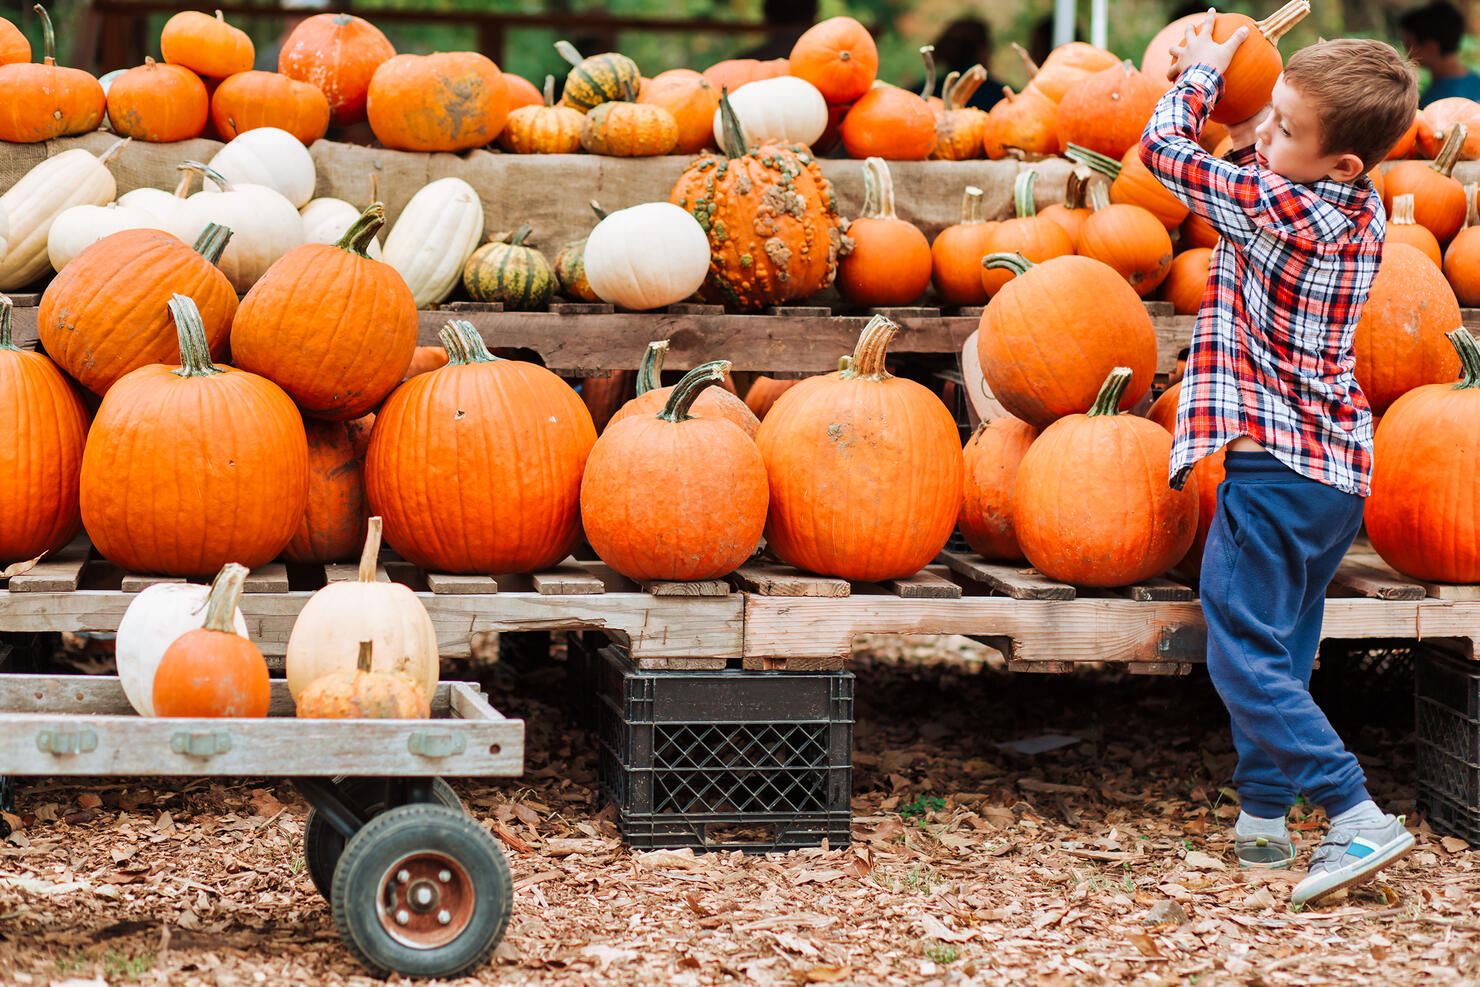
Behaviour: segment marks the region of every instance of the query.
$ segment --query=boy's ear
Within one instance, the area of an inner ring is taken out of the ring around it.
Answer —
[[[1335,164],[1328,174],[1331,179],[1342,182],[1352,182],[1366,172],[1362,159],[1354,153],[1349,152],[1340,155]]]

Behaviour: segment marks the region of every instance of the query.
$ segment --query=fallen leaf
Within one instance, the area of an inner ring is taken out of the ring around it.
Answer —
[[[1262,887],[1245,897],[1242,902],[1243,907],[1263,910],[1275,908],[1277,904],[1275,897],[1268,887]]]
[[[519,837],[500,820],[495,820],[492,827],[493,834],[512,850],[521,853],[530,853],[534,847]]]
[[[0,579],[8,579],[25,573],[31,570],[40,560],[45,554],[29,560],[15,563],[8,567],[0,570]]]
[[[1014,825],[1016,819],[1011,809],[999,806],[984,806],[979,811],[981,817],[988,823],[998,828],[1005,828]]]
[[[1179,926],[1188,922],[1189,918],[1185,910],[1177,901],[1169,900],[1163,900],[1153,905],[1142,919],[1142,924],[1149,925],[1160,925],[1165,924]]]
[[[1460,853],[1469,850],[1469,845],[1465,840],[1450,836],[1444,836],[1440,842],[1445,851],[1451,854]]]
[[[616,948],[603,944],[592,944],[582,949],[579,955],[597,960],[599,970],[604,970],[613,962],[624,962],[636,959],[638,954],[634,951]]]
[[[1223,861],[1197,850],[1188,851],[1183,862],[1190,868],[1198,870],[1227,870],[1227,865]]]
[[[964,942],[976,938],[977,934],[974,930],[955,930],[951,929],[938,919],[928,914],[923,914],[919,919],[923,937],[950,942]]]
[[[704,865],[695,855],[691,847],[678,850],[655,850],[637,855],[632,859],[642,869],[655,870],[676,868],[688,870],[702,869]]]
[[[523,804],[515,804],[513,807],[513,814],[521,821],[533,828],[537,828],[540,822],[540,817],[536,811],[528,806]]]
[[[1127,937],[1130,942],[1143,956],[1157,958],[1164,958],[1164,954],[1159,949],[1155,941],[1150,935],[1143,933],[1130,933]]]
[[[83,809],[95,809],[101,807],[103,803],[101,798],[95,794],[90,792],[84,792],[77,797],[76,801],[78,806]]]
[[[904,825],[898,819],[888,819],[865,836],[866,841],[874,843],[887,843],[904,833]]]
[[[839,966],[822,966],[814,967],[804,971],[803,977],[805,982],[814,983],[839,983],[852,977],[852,970],[851,965],[846,964]]]
[[[248,800],[252,808],[254,815],[271,817],[283,811],[285,807],[272,793],[264,789],[253,789]]]

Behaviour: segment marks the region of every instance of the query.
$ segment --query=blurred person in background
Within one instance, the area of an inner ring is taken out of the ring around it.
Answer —
[[[1431,82],[1420,95],[1420,107],[1425,106],[1441,98],[1454,97],[1480,99],[1480,78],[1460,61],[1458,54],[1461,40],[1465,32],[1465,22],[1462,13],[1446,0],[1435,0],[1425,6],[1408,11],[1399,20],[1399,29],[1410,58],[1431,73]]]
[[[980,64],[988,70],[988,76],[966,105],[986,111],[1002,98],[1004,82],[991,75],[991,61],[994,47],[991,27],[979,17],[965,16],[950,22],[934,40],[934,57],[937,73],[937,89],[932,95],[943,95],[942,89],[945,78],[951,71],[964,72],[973,65]],[[923,88],[923,77],[918,83],[904,87],[917,92]]]

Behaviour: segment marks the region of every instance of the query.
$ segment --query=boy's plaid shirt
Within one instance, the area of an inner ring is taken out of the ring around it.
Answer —
[[[1182,385],[1170,464],[1171,486],[1180,489],[1195,462],[1245,433],[1297,473],[1348,493],[1366,496],[1370,490],[1373,426],[1369,405],[1354,377],[1354,330],[1378,269],[1386,230],[1381,201],[1366,176],[1352,184],[1323,180],[1301,186],[1258,166],[1252,146],[1220,159],[1204,151],[1196,141],[1224,86],[1220,73],[1200,63],[1187,69],[1158,105],[1141,139],[1140,158],[1161,182],[1223,237],[1215,250]]]

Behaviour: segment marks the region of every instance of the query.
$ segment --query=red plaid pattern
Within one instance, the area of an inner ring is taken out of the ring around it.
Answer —
[[[1366,177],[1353,184],[1324,180],[1301,186],[1258,166],[1253,147],[1237,150],[1223,160],[1207,153],[1196,142],[1224,84],[1220,74],[1205,64],[1191,66],[1159,103],[1140,141],[1141,159],[1163,184],[1220,233],[1188,358],[1177,415],[1170,466],[1171,486],[1180,489],[1195,462],[1245,433],[1297,473],[1348,493],[1366,496],[1370,490],[1373,426],[1369,405],[1353,375],[1355,327],[1377,271],[1386,233],[1380,198]]]

